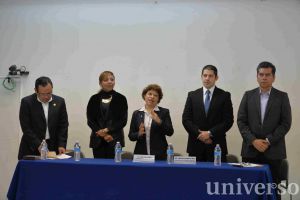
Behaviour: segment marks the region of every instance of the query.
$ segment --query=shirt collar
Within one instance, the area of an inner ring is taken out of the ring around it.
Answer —
[[[46,104],[52,101],[53,100],[52,96],[49,101],[45,103],[43,102],[37,97],[37,101],[38,101],[43,104]]]
[[[214,86],[209,89],[208,89],[204,87],[203,88],[203,94],[205,95],[207,90],[209,90],[211,95],[212,94],[213,94],[215,88],[215,84]]]
[[[138,110],[140,111],[147,112],[146,108],[145,107],[144,105],[143,107]],[[158,106],[156,105],[154,109],[154,111],[160,111]]]
[[[271,89],[265,92],[262,92],[260,88],[259,89],[259,93],[262,94],[266,94],[270,95],[272,88],[269,88]]]

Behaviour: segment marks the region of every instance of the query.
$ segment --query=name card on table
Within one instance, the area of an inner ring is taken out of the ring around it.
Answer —
[[[154,163],[155,161],[155,156],[153,155],[137,155],[135,154],[133,158],[133,162],[149,163]]]
[[[174,163],[177,164],[196,164],[196,157],[190,156],[174,156]]]

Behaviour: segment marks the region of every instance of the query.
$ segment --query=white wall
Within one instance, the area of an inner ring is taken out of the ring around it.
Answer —
[[[300,183],[300,173],[298,169],[300,151],[297,147],[299,139],[299,110],[295,100],[300,98],[296,88],[299,84],[300,46],[300,1],[261,0],[221,1],[216,0],[190,1],[104,1],[82,0],[75,1],[1,0],[0,8],[0,76],[6,76],[10,64],[25,65],[30,72],[29,76],[18,81],[17,90],[13,93],[1,88],[0,109],[1,138],[0,147],[0,194],[4,197],[16,164],[19,139],[21,135],[18,120],[19,98],[32,93],[35,79],[42,75],[50,76],[54,83],[54,92],[66,99],[70,123],[68,148],[72,148],[75,140],[79,140],[86,156],[93,157],[88,145],[90,131],[86,123],[85,111],[89,97],[98,91],[98,74],[105,70],[112,70],[116,77],[116,90],[124,94],[127,98],[129,105],[129,119],[125,131],[127,135],[132,112],[143,105],[141,91],[149,83],[161,84],[164,94],[161,106],[170,108],[175,134],[168,140],[174,143],[176,151],[185,153],[187,136],[181,122],[181,116],[188,91],[201,87],[200,75],[202,67],[207,64],[216,65],[220,72],[218,86],[231,92],[234,106],[235,120],[238,107],[244,91],[257,86],[255,69],[258,63],[265,60],[273,62],[278,70],[274,87],[288,92],[293,110],[293,125],[286,139],[292,176],[290,181]],[[235,124],[228,134],[229,152],[239,155],[242,141]],[[134,144],[126,138],[126,150],[133,151]]]

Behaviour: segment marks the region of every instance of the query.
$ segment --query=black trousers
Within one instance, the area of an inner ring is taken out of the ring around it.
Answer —
[[[163,154],[159,155],[155,155],[155,160],[166,160],[167,158],[167,154]]]
[[[93,148],[93,152],[94,158],[104,158],[109,159],[114,158],[115,153],[114,146],[110,145],[112,144],[106,143],[101,144],[99,147],[96,148]]]
[[[242,157],[242,161],[245,162],[255,163],[260,164],[267,164],[269,165],[273,180],[273,184],[274,183],[278,186],[278,185],[281,181],[281,169],[282,159],[278,159],[272,160],[265,157],[263,153],[259,153],[258,156],[257,156],[253,158]],[[276,194],[278,200],[282,199],[281,198],[281,196],[277,194],[279,193],[276,191],[277,196]],[[278,187],[276,188],[278,189]]]
[[[189,153],[189,156],[195,156],[197,161],[200,162],[214,162],[214,151],[215,145],[211,145],[213,144],[209,145],[205,145],[205,146],[202,152],[193,153]],[[225,155],[222,151],[221,162],[227,162],[226,153]]]

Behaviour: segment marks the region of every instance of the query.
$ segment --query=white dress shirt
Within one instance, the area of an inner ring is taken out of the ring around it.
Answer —
[[[270,88],[270,90],[266,92],[262,92],[260,89],[260,98],[261,114],[261,123],[263,123],[265,115],[265,113],[266,109],[270,94],[271,90]]]
[[[152,117],[150,113],[146,110],[145,106],[144,106],[138,111],[143,111],[145,115],[144,116],[144,122],[146,137],[147,154],[150,155],[150,134],[152,122]],[[159,111],[159,109],[157,105],[154,109],[154,111]]]
[[[45,139],[50,139],[50,136],[48,126],[48,118],[49,102],[53,101],[52,100],[52,96],[51,99],[47,102],[45,103],[39,100],[41,99],[37,98],[37,99],[42,105],[44,113],[44,114],[46,121],[46,134]]]
[[[211,101],[215,87],[214,85],[213,87],[212,87],[209,89],[208,89],[204,87],[203,88],[203,102],[205,105],[205,99],[207,94],[206,91],[209,90],[210,92],[210,103]]]

